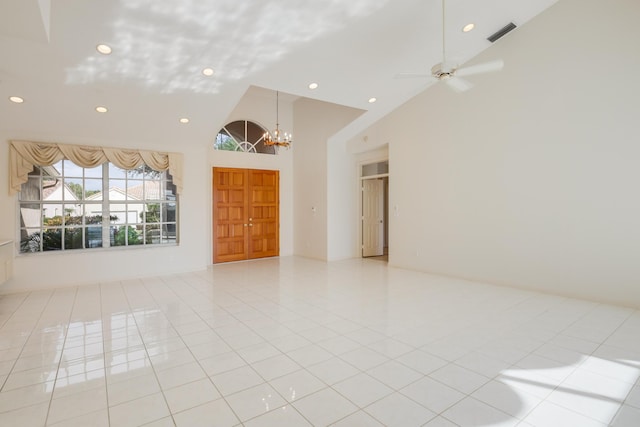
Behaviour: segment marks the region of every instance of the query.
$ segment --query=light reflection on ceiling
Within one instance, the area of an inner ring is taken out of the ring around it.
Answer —
[[[247,0],[183,0],[179,6],[154,0],[127,0],[119,2],[120,11],[115,12],[117,17],[112,26],[113,39],[108,42],[114,50],[113,58],[103,58],[92,54],[67,71],[67,84],[90,84],[103,81],[136,81],[152,90],[168,93],[183,91],[202,93],[217,93],[224,82],[242,79],[283,58],[287,53],[312,40],[345,27],[352,20],[371,14],[383,6],[389,0],[360,0],[356,1],[322,0],[316,1],[313,8],[300,8],[297,0],[287,0],[276,2],[258,2]],[[211,80],[202,79],[200,72],[206,64],[213,64],[219,78]]]

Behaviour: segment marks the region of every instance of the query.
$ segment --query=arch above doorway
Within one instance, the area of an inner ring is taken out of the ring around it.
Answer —
[[[217,150],[246,152],[249,153],[272,154],[277,154],[277,150],[275,146],[269,146],[264,143],[264,136],[267,130],[255,122],[247,120],[236,120],[225,125],[217,134],[213,147]]]

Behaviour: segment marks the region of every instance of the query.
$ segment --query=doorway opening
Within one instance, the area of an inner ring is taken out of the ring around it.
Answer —
[[[361,257],[388,262],[389,250],[389,183],[388,160],[362,165],[360,178],[361,182]]]

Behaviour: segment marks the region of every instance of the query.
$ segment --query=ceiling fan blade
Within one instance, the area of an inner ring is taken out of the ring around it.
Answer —
[[[445,80],[445,83],[450,87],[457,92],[463,92],[468,90],[472,88],[474,86],[469,82],[456,76]]]
[[[483,73],[489,72],[498,71],[502,69],[504,65],[504,61],[500,59],[471,66],[461,68],[455,71],[457,76],[466,76]]]
[[[399,73],[394,76],[395,79],[416,78],[427,78],[432,76],[431,74],[425,73]]]

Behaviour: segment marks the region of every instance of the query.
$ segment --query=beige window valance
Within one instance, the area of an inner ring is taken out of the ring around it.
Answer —
[[[79,166],[89,168],[95,167],[106,162],[110,162],[123,169],[132,170],[145,164],[156,171],[169,171],[173,178],[173,182],[176,186],[176,191],[179,195],[183,189],[182,174],[183,155],[179,153],[169,153],[129,149],[121,149],[109,147],[99,147],[25,141],[14,141],[10,141],[10,194],[14,194],[20,191],[21,185],[28,181],[28,174],[32,171],[34,166],[49,166],[63,159],[68,159]]]

